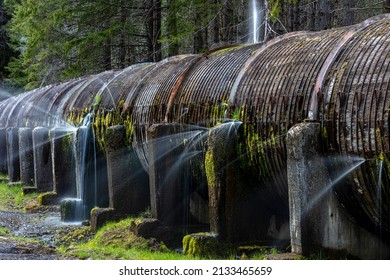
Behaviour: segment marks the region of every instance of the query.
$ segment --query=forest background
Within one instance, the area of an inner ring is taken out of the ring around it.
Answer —
[[[284,33],[301,30],[315,31],[355,24],[375,15],[386,13],[390,13],[390,0],[207,0],[0,0],[0,90],[15,93],[74,78],[113,69],[122,69],[133,64],[145,62],[156,62],[168,57],[180,54],[199,53],[224,45],[253,43],[252,20],[255,14],[252,10],[255,2],[257,7],[256,14],[259,18],[257,26],[258,41],[263,42]]]

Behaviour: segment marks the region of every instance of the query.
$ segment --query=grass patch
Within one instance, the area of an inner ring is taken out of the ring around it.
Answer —
[[[71,246],[67,248],[62,245],[59,249],[59,253],[63,254],[68,257],[74,257],[78,259],[106,260],[189,260],[194,258],[188,257],[176,252],[171,251],[169,252],[158,252],[147,250],[135,248],[127,249],[118,247],[110,246],[105,246],[93,245],[90,243],[86,243],[75,246]]]
[[[77,225],[76,227],[72,226],[62,227],[57,230],[56,234],[55,243],[59,246],[69,246],[76,243],[88,242],[93,236],[93,234],[90,227],[88,226],[78,227]]]
[[[5,211],[10,211],[8,210],[17,211],[24,211],[26,206],[36,203],[37,199],[37,193],[32,193],[24,195],[22,191],[20,186],[13,186],[9,187],[6,183],[2,182],[0,185],[0,210]]]
[[[88,242],[78,242],[76,237],[74,241],[67,245],[61,245],[58,250],[60,254],[70,257],[81,259],[106,260],[115,260],[119,259],[136,260],[182,260],[195,259],[182,254],[168,249],[164,244],[159,242],[153,238],[147,239],[134,235],[129,229],[131,221],[135,218],[130,218],[115,222],[110,222],[100,229],[98,231]],[[69,233],[69,235],[64,237],[65,240],[73,233]]]
[[[14,236],[11,231],[11,230],[6,227],[0,227],[0,236],[5,237],[7,237],[7,239],[20,242],[28,243],[32,243],[36,244],[41,243],[41,241],[37,239],[33,238],[29,238],[17,236]]]
[[[0,236],[6,237],[4,236],[9,236],[11,233],[9,229],[5,227],[0,227]]]

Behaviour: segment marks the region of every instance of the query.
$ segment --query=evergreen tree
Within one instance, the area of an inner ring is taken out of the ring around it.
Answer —
[[[11,79],[15,84],[22,84],[29,88],[34,88],[39,86],[106,70],[125,67],[138,62],[149,61],[157,61],[161,59],[160,50],[160,40],[161,18],[159,18],[161,1],[137,1],[113,0],[109,1],[71,0],[60,1],[56,0],[21,0],[13,5],[13,15],[10,25],[12,41],[16,48],[21,54],[9,64]]]
[[[23,86],[28,89],[35,88],[40,86],[111,69],[120,69],[136,63],[148,61],[156,62],[165,57],[185,53],[200,53],[221,45],[244,43],[250,42],[249,23],[252,15],[248,13],[251,0],[63,0],[0,0],[0,80],[5,76],[15,85]],[[263,13],[262,20],[258,28],[261,42],[286,32],[300,30],[319,30],[357,23],[371,16],[389,11],[389,1],[347,0],[256,0],[258,6]]]
[[[6,29],[6,25],[9,20],[9,16],[7,13],[6,8],[4,4],[4,0],[0,0],[0,86],[4,83],[4,79],[8,76],[8,72],[5,68],[8,63],[9,63],[10,59],[16,55],[16,53],[9,47],[8,42],[9,44],[9,39],[8,34]]]

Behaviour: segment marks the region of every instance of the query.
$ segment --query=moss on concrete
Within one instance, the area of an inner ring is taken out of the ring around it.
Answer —
[[[57,193],[53,192],[45,192],[47,193],[43,193],[39,195],[38,195],[37,199],[38,201],[38,205],[42,206],[49,205],[57,204],[58,202],[57,197]]]
[[[211,188],[215,187],[216,176],[215,175],[215,168],[213,155],[211,151],[207,151],[205,157],[205,166],[206,174],[208,185]]]
[[[244,164],[250,167],[258,168],[261,173],[261,176],[266,177],[271,177],[272,173],[268,160],[264,151],[276,145],[276,141],[275,137],[270,137],[266,140],[264,140],[260,137],[253,124],[246,124],[244,127],[244,136],[245,146],[239,149],[240,154],[239,155],[241,159],[245,160]]]
[[[216,235],[208,232],[199,233],[191,234],[184,236],[183,241],[183,248],[184,254],[189,256],[196,257],[201,257],[206,258],[215,256],[220,254],[220,245],[217,240]]]

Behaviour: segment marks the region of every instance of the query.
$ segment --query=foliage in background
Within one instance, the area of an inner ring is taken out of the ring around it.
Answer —
[[[20,186],[14,186],[10,187],[5,183],[0,183],[0,211],[6,211],[10,210],[25,211],[25,208],[33,204],[36,205],[37,195],[36,193],[32,193],[24,195],[22,191]]]
[[[185,53],[200,53],[222,44],[248,43],[250,36],[250,21],[252,17],[250,10],[252,0],[76,0],[0,0],[0,50],[2,54],[0,61],[0,86],[4,78],[12,85],[29,89],[81,76],[113,69],[120,69],[139,62],[158,61],[165,57]],[[259,23],[260,42],[286,32],[300,30],[321,30],[356,23],[374,15],[390,11],[390,0],[379,1],[357,0],[256,0],[259,9],[264,11]]]
[[[4,88],[3,82],[4,78],[9,75],[8,71],[5,68],[9,62],[11,58],[17,56],[17,53],[12,49],[8,43],[9,43],[9,38],[5,27],[10,18],[7,12],[6,8],[4,4],[4,0],[0,0],[0,91],[3,86]],[[1,95],[0,98],[1,100]]]

